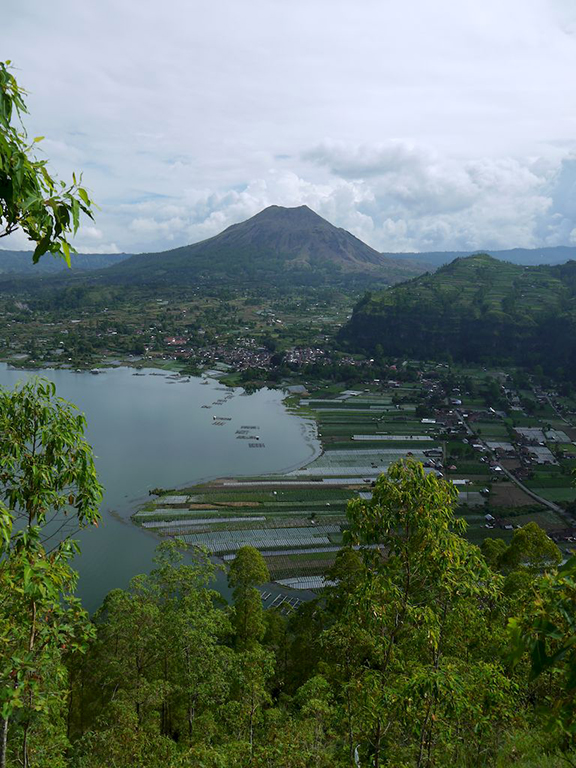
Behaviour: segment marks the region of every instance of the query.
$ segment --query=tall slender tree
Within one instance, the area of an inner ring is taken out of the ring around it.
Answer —
[[[27,768],[30,758],[30,743],[35,727],[55,716],[63,702],[65,672],[62,659],[63,652],[82,648],[90,633],[87,616],[73,596],[76,578],[69,561],[78,550],[70,535],[74,530],[98,522],[102,489],[97,479],[92,452],[84,437],[85,419],[73,406],[56,397],[54,384],[41,380],[33,380],[10,391],[0,388],[0,768],[5,768],[9,743],[9,723],[12,718],[15,725],[12,742],[19,745],[21,765]]]

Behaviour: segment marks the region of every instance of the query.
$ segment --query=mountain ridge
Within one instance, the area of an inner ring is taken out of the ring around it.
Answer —
[[[0,275],[30,275],[47,276],[66,273],[68,268],[63,258],[47,253],[41,258],[37,264],[33,264],[32,257],[34,251],[19,251],[0,248]],[[102,269],[112,266],[131,256],[133,254],[99,253],[78,253],[72,255],[73,268],[84,271]]]
[[[76,254],[73,258],[73,270],[92,271],[112,268],[129,261],[129,265],[114,273],[120,281],[126,280],[130,271],[135,282],[168,281],[167,269],[182,269],[192,278],[189,261],[205,254],[208,259],[215,257],[223,268],[223,247],[240,253],[241,268],[253,277],[255,264],[246,265],[251,250],[255,259],[277,258],[285,264],[275,272],[289,271],[294,279],[294,272],[311,272],[317,264],[326,272],[327,262],[342,272],[340,280],[349,272],[353,277],[364,273],[364,283],[370,275],[388,284],[436,269],[456,259],[473,255],[470,251],[379,252],[343,228],[332,225],[306,205],[291,207],[271,205],[244,221],[232,224],[216,235],[198,242],[163,251],[128,254]],[[63,260],[46,256],[36,265],[32,264],[32,252],[0,249],[0,277],[11,275],[34,276],[69,275]],[[561,264],[576,256],[576,246],[555,246],[533,249],[484,250],[499,260],[522,265]],[[202,282],[208,278],[206,271],[212,263],[195,265],[203,268]],[[300,279],[311,279],[311,275],[301,275]],[[145,276],[137,274],[142,268],[146,272]],[[315,239],[317,243],[313,249],[310,242]]]
[[[576,261],[550,266],[522,266],[500,261],[486,254],[480,254],[454,260],[431,274],[422,275],[383,291],[367,294],[356,306],[350,319],[340,332],[340,341],[349,348],[372,352],[378,348],[385,355],[432,359],[452,358],[459,361],[481,363],[490,362],[539,365],[552,372],[561,368],[569,376],[576,377]]]
[[[565,263],[567,261],[576,259],[576,246],[568,246],[560,245],[531,249],[523,248],[501,249],[472,249],[465,251],[442,251],[395,253],[383,252],[383,255],[390,256],[400,260],[405,258],[414,261],[425,262],[435,269],[451,262],[455,259],[480,254],[487,254],[499,260],[523,266],[553,265]]]
[[[275,283],[280,277],[290,283],[327,284],[350,281],[367,283],[371,280],[391,283],[422,272],[426,267],[404,260],[396,260],[385,257],[350,233],[331,224],[306,206],[287,208],[279,206],[270,206],[247,220],[232,225],[219,234],[205,240],[169,251],[136,255],[106,270],[102,277],[104,281],[167,282],[176,279],[205,285],[215,279],[226,280],[233,278],[236,283]]]

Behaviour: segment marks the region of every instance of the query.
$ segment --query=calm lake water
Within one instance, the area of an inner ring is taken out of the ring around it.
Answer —
[[[318,453],[314,424],[288,412],[282,404],[282,392],[265,389],[247,396],[241,389],[225,390],[216,380],[195,378],[183,380],[152,370],[135,371],[129,368],[108,369],[98,375],[61,370],[48,370],[33,374],[8,368],[6,364],[0,364],[0,385],[11,388],[19,381],[32,375],[40,375],[56,383],[57,395],[74,403],[86,416],[88,423],[87,437],[94,450],[99,478],[105,489],[102,511],[103,524],[97,529],[91,528],[78,534],[83,553],[74,561],[80,575],[78,592],[86,608],[93,612],[112,588],[125,588],[132,575],[149,571],[158,538],[132,524],[129,519],[137,504],[148,498],[148,491],[155,487],[173,488],[220,476],[256,475],[301,466]],[[235,439],[235,431],[242,425],[257,425],[260,441],[265,447],[257,450],[249,447],[248,441]],[[230,417],[223,427],[213,425],[213,415]],[[220,406],[212,403],[227,397],[227,393],[234,395]],[[225,592],[224,579],[220,577],[218,587]]]

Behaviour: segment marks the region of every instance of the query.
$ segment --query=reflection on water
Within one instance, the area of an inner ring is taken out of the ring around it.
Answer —
[[[63,370],[44,370],[41,375],[55,382],[58,395],[76,404],[88,419],[88,439],[94,450],[99,477],[106,489],[102,509],[103,525],[80,533],[82,553],[74,562],[80,575],[78,592],[88,610],[97,608],[108,591],[117,587],[125,587],[131,577],[150,568],[158,538],[132,524],[129,517],[137,502],[148,496],[148,491],[155,487],[171,488],[220,476],[263,474],[300,466],[318,453],[318,445],[309,422],[287,412],[282,403],[282,392],[264,389],[247,397],[242,390],[225,390],[217,381],[194,378],[184,380],[150,370],[135,372],[128,368],[116,368],[94,375]],[[244,425],[258,425],[259,440],[266,448],[251,450],[249,441],[235,439],[235,432]],[[11,389],[17,381],[34,374],[12,369],[0,363],[0,384]],[[222,577],[218,586],[225,591]]]

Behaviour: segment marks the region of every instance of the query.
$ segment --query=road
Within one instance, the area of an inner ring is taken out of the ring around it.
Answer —
[[[519,488],[536,501],[552,510],[566,520],[568,524],[573,525],[574,521],[571,517],[567,515],[565,510],[557,504],[538,495],[526,486],[511,472],[505,468],[498,461],[498,464],[509,479],[516,484]],[[466,429],[468,435],[472,436],[477,444],[481,444],[485,449],[488,455],[493,459],[497,461],[494,453],[486,444],[486,442],[476,435],[470,427],[463,415],[460,411],[456,411],[457,415],[462,421]]]
[[[563,517],[568,522],[573,523],[572,518],[568,517],[564,509],[555,503],[540,496],[526,486],[499,462],[499,465],[508,478],[513,482],[527,494],[539,503],[546,506]]]

